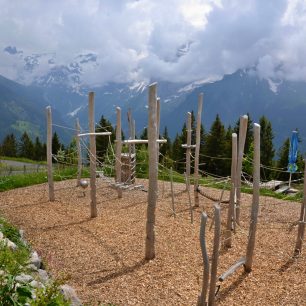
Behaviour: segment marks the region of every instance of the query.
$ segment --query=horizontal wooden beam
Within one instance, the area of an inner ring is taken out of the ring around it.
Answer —
[[[229,276],[233,274],[239,267],[245,264],[246,260],[246,259],[247,258],[243,257],[241,258],[235,263],[225,272],[219,277],[219,281],[222,282]]]
[[[183,144],[181,145],[183,149],[184,148],[188,149],[188,148],[192,149],[196,148],[196,145],[192,145]]]
[[[123,144],[148,144],[148,140],[144,139],[130,139],[122,141]],[[165,139],[157,139],[156,142],[159,143],[165,143],[168,141]]]
[[[91,133],[83,133],[76,135],[79,137],[94,135],[97,136],[108,136],[112,134],[111,132],[93,132]]]

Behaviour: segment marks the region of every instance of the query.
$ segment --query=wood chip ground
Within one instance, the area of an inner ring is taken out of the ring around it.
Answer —
[[[69,277],[68,283],[76,289],[78,295],[86,305],[94,305],[111,303],[115,305],[195,305],[201,289],[202,277],[202,260],[199,241],[200,214],[205,209],[209,215],[208,230],[211,223],[213,202],[201,196],[200,208],[194,209],[195,222],[191,225],[188,204],[188,197],[183,184],[175,184],[175,196],[176,218],[172,217],[170,187],[169,182],[159,183],[159,197],[156,214],[156,258],[148,263],[144,260],[147,193],[141,190],[123,191],[123,199],[118,199],[116,191],[105,182],[98,180],[97,192],[98,206],[98,217],[94,219],[89,218],[90,189],[86,190],[85,197],[74,180],[55,183],[56,202],[48,202],[47,184],[23,188],[1,193],[0,206],[1,213],[15,225],[25,230],[26,237],[43,258],[47,269],[54,277],[63,274]],[[299,203],[288,202],[266,197],[260,197],[260,211],[253,270],[250,274],[245,274],[242,267],[233,275],[221,283],[216,302],[220,305],[306,305],[306,244],[299,259],[292,259],[296,236],[300,207]],[[233,247],[228,250],[221,248],[218,271],[219,276],[245,253],[249,222],[249,215],[252,196],[244,193],[242,202],[241,223],[233,239]],[[222,204],[222,215],[223,229],[222,239],[224,243],[224,226],[226,219],[227,204]],[[208,250],[211,255],[213,233],[213,229],[207,231]],[[220,197],[221,190],[205,188],[205,192],[216,198]],[[224,198],[229,197],[226,192]]]

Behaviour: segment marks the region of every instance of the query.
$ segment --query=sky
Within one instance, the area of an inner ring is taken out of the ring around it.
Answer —
[[[95,85],[109,82],[133,82],[153,80],[164,80],[176,82],[211,81],[220,79],[226,74],[233,73],[239,69],[249,69],[261,77],[276,80],[306,80],[306,0],[139,0],[48,0],[0,0],[0,74],[11,79],[29,83],[44,75],[52,68],[64,65],[76,68],[76,63],[81,64],[81,83]],[[85,63],[84,56],[89,54],[94,60]]]

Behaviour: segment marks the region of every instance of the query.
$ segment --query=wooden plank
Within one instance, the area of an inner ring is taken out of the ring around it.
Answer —
[[[123,140],[122,143],[125,144],[148,144],[149,141],[144,139],[129,139],[127,140]],[[165,139],[157,139],[156,142],[159,143],[165,143],[168,141]]]
[[[90,217],[93,218],[97,216],[96,197],[96,139],[94,115],[94,92],[90,92],[89,95],[88,105],[89,107],[89,119],[90,151],[89,153],[90,157],[90,189],[91,187],[90,194],[91,198],[90,209]]]
[[[155,214],[157,199],[158,168],[157,157],[157,121],[156,114],[157,110],[156,105],[156,99],[157,85],[158,84],[154,83],[149,86],[149,94],[148,101],[149,109],[148,132],[148,140],[149,162],[149,177],[148,200],[147,213],[146,232],[145,255],[145,260],[150,260],[154,259],[155,255]]]
[[[187,138],[186,157],[186,191],[187,189],[189,196],[190,194],[190,187],[189,180],[190,182],[191,164],[191,148],[190,150],[191,142],[191,131],[192,133],[191,126],[191,114],[189,111],[187,114]]]
[[[256,233],[257,225],[257,221],[259,206],[259,195],[260,173],[260,125],[255,123],[254,126],[254,149],[253,172],[253,193],[251,213],[251,218],[250,222],[248,242],[247,247],[246,254],[245,271],[249,273],[252,269],[253,257],[255,246]]]
[[[51,106],[46,107],[47,123],[47,161],[48,177],[49,197],[49,201],[51,201],[51,202],[55,200],[54,189],[53,173],[52,168],[52,115]]]
[[[226,271],[219,277],[219,281],[222,282],[228,277],[234,273],[238,268],[245,264],[246,259],[244,258],[246,257],[243,257],[241,258],[235,263]]]
[[[78,155],[78,164],[77,181],[77,187],[80,186],[80,183],[82,171],[82,153],[80,141],[79,137],[76,137],[76,143]],[[80,134],[80,127],[79,120],[77,117],[76,121],[76,125],[77,135]]]
[[[78,137],[89,136],[108,136],[112,134],[111,132],[90,132],[86,133],[82,133],[77,135]]]
[[[198,99],[197,123],[196,130],[196,138],[195,151],[194,180],[194,201],[195,201],[194,205],[195,207],[199,207],[199,197],[198,193],[199,181],[199,160],[200,152],[201,138],[200,140],[201,132],[201,120],[203,101],[203,93],[200,93]]]

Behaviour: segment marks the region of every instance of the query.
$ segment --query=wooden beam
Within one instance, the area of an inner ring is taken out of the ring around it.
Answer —
[[[218,204],[214,204],[214,219],[215,223],[214,236],[214,241],[212,258],[211,269],[210,285],[209,294],[208,305],[211,306],[215,305],[215,293],[216,289],[217,273],[218,266],[219,250],[220,245],[221,223],[221,209],[219,205]]]
[[[148,140],[149,162],[149,177],[148,200],[147,213],[146,232],[145,255],[145,260],[151,260],[155,258],[155,214],[157,199],[158,168],[157,157],[157,121],[156,114],[157,110],[156,106],[157,90],[157,83],[154,83],[149,86],[149,92],[148,103],[149,109],[148,132]]]
[[[46,107],[47,123],[47,160],[48,176],[49,196],[49,201],[51,201],[51,202],[55,200],[54,189],[53,173],[52,164],[52,115],[51,106]]]
[[[200,152],[201,138],[200,140],[201,134],[201,120],[203,101],[203,93],[200,93],[198,99],[198,109],[197,116],[196,137],[196,144],[195,153],[194,180],[194,195],[195,207],[199,207],[199,197],[198,193],[199,181],[199,160]]]
[[[301,208],[299,221],[298,228],[297,239],[295,247],[294,255],[298,257],[301,253],[302,249],[302,244],[304,240],[305,229],[306,217],[306,161],[304,158],[304,165],[305,163],[304,172],[304,184],[303,197],[303,201],[301,204]]]
[[[122,144],[148,144],[149,142],[149,140],[143,139],[130,139],[126,140],[124,140],[123,139]],[[165,139],[156,139],[156,142],[159,143],[165,143],[168,141]]]
[[[77,181],[77,187],[80,186],[80,183],[82,171],[82,153],[80,141],[79,137],[76,137],[76,143],[78,155],[78,164]],[[76,125],[77,135],[81,134],[80,133],[80,127],[79,120],[77,117],[76,121]]]
[[[231,182],[230,201],[228,209],[227,224],[225,246],[229,248],[231,247],[232,225],[236,226],[235,225],[235,204],[236,186],[235,186],[237,179],[236,181],[237,160],[237,134],[233,132],[232,137],[232,151],[231,172]]]
[[[254,252],[257,226],[257,221],[259,205],[260,169],[260,125],[256,123],[254,125],[254,148],[253,171],[253,193],[251,213],[251,217],[249,231],[249,235],[246,253],[245,271],[249,273],[252,269],[253,256]]]
[[[226,271],[219,277],[219,281],[222,282],[228,277],[234,273],[240,266],[244,265],[246,260],[245,257],[240,258],[236,263],[235,263]]]
[[[202,289],[201,294],[199,297],[198,302],[198,306],[203,306],[207,305],[206,298],[207,300],[207,294],[209,283],[209,259],[207,251],[206,242],[206,235],[205,235],[207,219],[208,218],[206,213],[202,212],[201,216],[200,235],[200,241],[201,251],[203,259],[203,272]]]
[[[90,153],[89,151],[90,157],[90,185],[91,191],[90,189],[91,200],[90,209],[91,209],[90,213],[90,217],[93,218],[97,216],[96,197],[96,140],[95,135],[96,137],[97,133],[95,133],[94,108],[94,92],[90,92],[89,95],[88,105],[89,107],[89,129],[90,133],[88,133],[90,137]]]
[[[91,132],[87,133],[82,133],[77,135],[78,137],[89,136],[107,136],[113,134],[110,132]]]
[[[116,183],[121,183],[121,173],[122,169],[121,164],[122,142],[122,138],[121,121],[121,108],[117,106],[116,111],[117,120],[116,125],[116,158],[115,165],[116,179]],[[122,190],[121,188],[117,188],[118,198],[122,198]]]
[[[189,111],[187,114],[187,140],[186,159],[186,190],[188,191],[188,195],[190,195],[190,186],[189,181],[190,183],[191,164],[191,148],[190,150],[191,142],[191,131],[192,133],[191,126],[191,114]]]

